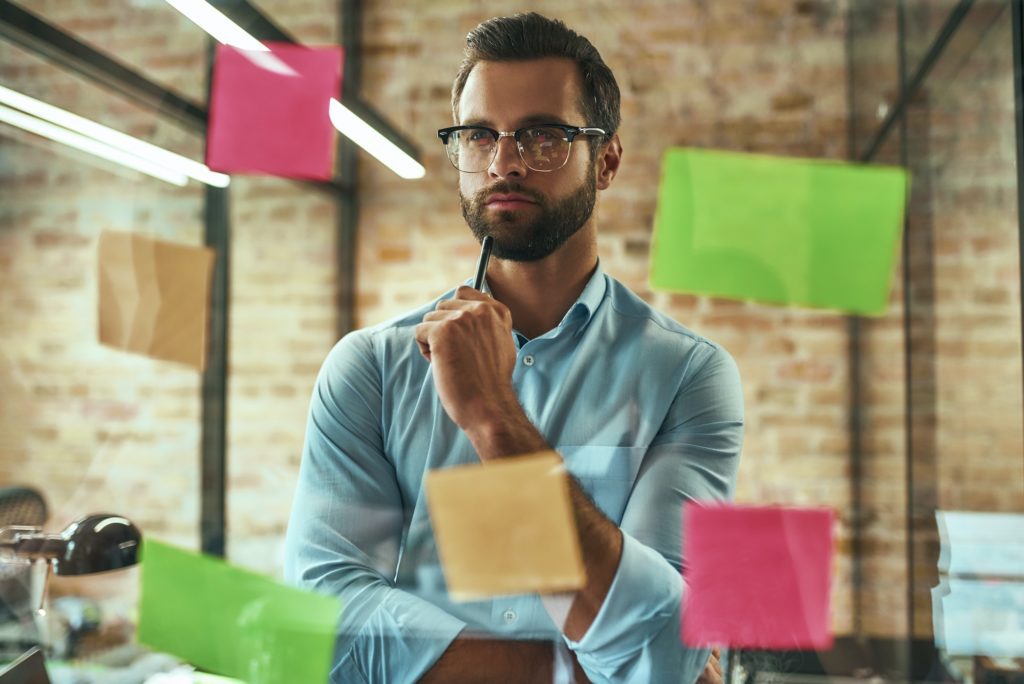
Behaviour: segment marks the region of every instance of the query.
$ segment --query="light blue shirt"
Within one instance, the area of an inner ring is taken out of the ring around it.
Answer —
[[[735,362],[722,348],[659,313],[599,268],[556,329],[530,341],[514,333],[518,356],[512,380],[523,410],[603,513],[622,528],[624,543],[619,567],[600,612],[580,642],[561,635],[536,594],[457,603],[448,599],[424,496],[423,479],[428,470],[480,462],[469,441],[442,409],[427,361],[420,354],[412,330],[439,300],[397,319],[346,335],[327,356],[313,391],[300,475],[286,541],[285,576],[290,583],[341,597],[342,609],[332,682],[412,682],[427,672],[462,630],[510,639],[549,639],[573,651],[592,682],[693,682],[702,670],[709,651],[683,648],[679,639],[682,597],[681,506],[687,500],[731,500],[744,430],[742,394]]]

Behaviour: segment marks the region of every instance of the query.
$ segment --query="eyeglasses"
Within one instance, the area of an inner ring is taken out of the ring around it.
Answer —
[[[540,172],[550,172],[562,168],[568,161],[573,140],[579,135],[598,136],[608,136],[603,129],[591,127],[578,127],[559,124],[544,124],[525,127],[512,131],[498,131],[487,127],[471,126],[456,126],[440,129],[437,133],[453,166],[461,172],[476,173],[485,171],[495,159],[500,138],[511,137],[515,140],[521,159],[529,169]]]

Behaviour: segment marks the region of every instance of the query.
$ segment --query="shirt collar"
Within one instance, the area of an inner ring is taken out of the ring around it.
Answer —
[[[567,324],[574,317],[581,317],[583,325],[588,323],[604,298],[607,288],[606,278],[599,260],[594,272],[578,298],[563,318],[559,326]]]
[[[578,298],[569,309],[555,330],[568,324],[575,318],[580,318],[583,326],[588,323],[604,298],[607,290],[607,282],[599,260],[595,270]],[[485,276],[482,291],[490,295],[490,289]],[[465,284],[470,285],[472,280],[468,279]]]

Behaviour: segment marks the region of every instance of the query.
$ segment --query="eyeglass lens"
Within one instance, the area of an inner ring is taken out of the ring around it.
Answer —
[[[532,127],[522,130],[518,144],[519,152],[525,164],[534,171],[551,171],[560,168],[566,163],[570,149],[570,144],[564,131],[558,128],[548,127]],[[454,132],[449,136],[446,148],[452,163],[460,170],[466,172],[480,172],[486,170],[496,156],[497,140],[490,130],[482,128],[473,128]]]

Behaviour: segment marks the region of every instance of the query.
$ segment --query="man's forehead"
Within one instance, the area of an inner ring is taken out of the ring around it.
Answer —
[[[496,118],[512,121],[532,122],[538,113],[550,114],[560,119],[576,119],[580,114],[578,105],[582,89],[581,79],[577,65],[567,58],[545,58],[534,60],[512,61],[481,61],[474,66],[468,77],[459,102],[459,118],[461,122],[471,121],[497,123]]]

